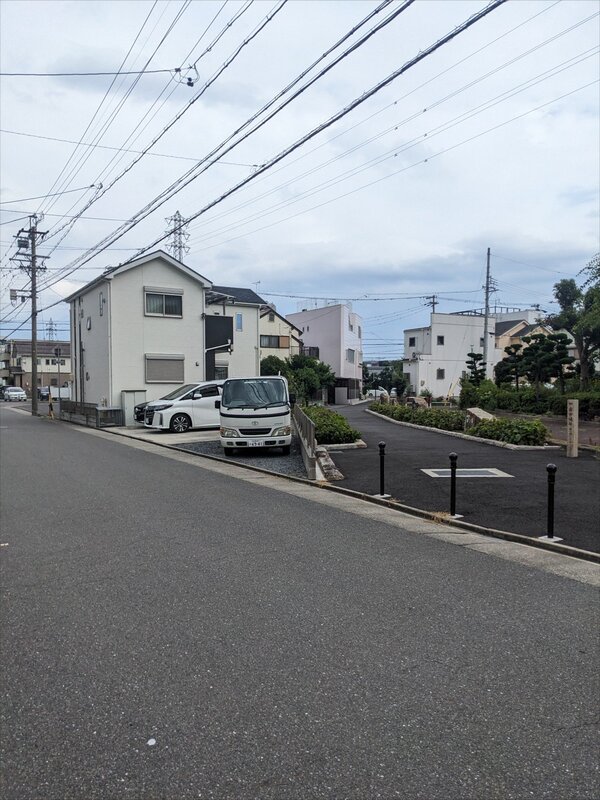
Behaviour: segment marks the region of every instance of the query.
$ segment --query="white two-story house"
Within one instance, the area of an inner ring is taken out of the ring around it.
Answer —
[[[335,304],[288,315],[288,320],[301,330],[301,337],[304,344],[304,352],[314,353],[321,361],[329,365],[336,376],[334,391],[330,393],[330,400],[338,404],[356,402],[361,399],[362,387],[362,318],[353,312],[350,304]]]
[[[107,271],[66,298],[70,308],[73,386],[72,397],[73,401],[123,409],[126,424],[133,422],[133,407],[136,403],[157,399],[183,384],[229,377],[242,377],[259,373],[259,312],[265,301],[250,290],[216,286],[207,278],[162,251],[157,251]]]

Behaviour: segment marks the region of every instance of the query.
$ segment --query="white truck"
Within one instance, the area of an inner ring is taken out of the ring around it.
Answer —
[[[228,379],[224,382],[220,404],[220,441],[225,455],[230,456],[236,451],[258,447],[265,448],[280,447],[284,455],[290,454],[291,438],[291,408],[295,402],[295,396],[289,394],[287,380],[281,376],[261,376],[245,378]]]

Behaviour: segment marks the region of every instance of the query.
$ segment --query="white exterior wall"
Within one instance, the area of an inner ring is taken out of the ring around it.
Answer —
[[[458,382],[466,367],[467,356],[469,352],[483,353],[484,318],[480,317],[445,314],[432,314],[430,328],[407,329],[404,333],[405,357],[403,366],[404,372],[409,375],[411,387],[417,395],[425,389],[430,390],[434,397],[459,394],[460,388]],[[488,334],[488,376],[493,376],[493,365],[498,361],[498,352],[495,348],[494,320],[491,319]],[[438,344],[438,336],[443,336],[444,345]],[[444,378],[438,377],[438,370],[444,370]],[[409,340],[414,337],[416,341],[414,345],[409,345]]]
[[[204,338],[202,314],[204,310],[204,289],[201,283],[162,260],[154,259],[115,276],[112,281],[110,318],[111,324],[109,349],[111,354],[112,384],[109,403],[120,407],[122,390],[146,390],[146,400],[158,399],[182,384],[176,383],[145,383],[145,354],[166,355],[184,355],[184,383],[201,382],[204,378]],[[175,290],[182,291],[182,318],[145,316],[144,287],[161,291]]]
[[[71,398],[88,403],[101,403],[105,398],[107,404],[111,405],[110,384],[110,371],[109,342],[110,286],[108,281],[103,281],[76,299],[71,304],[71,348],[74,388]],[[102,314],[100,314],[100,299],[106,301],[102,303]]]
[[[362,381],[362,319],[344,305],[334,305],[287,315],[289,320],[302,331],[301,337],[306,347],[319,347],[319,360],[329,365],[337,377]],[[354,364],[347,360],[347,349],[355,350]],[[354,329],[350,331],[350,323]]]

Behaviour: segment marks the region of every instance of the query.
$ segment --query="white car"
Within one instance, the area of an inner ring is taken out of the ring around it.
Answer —
[[[216,403],[220,398],[224,381],[208,381],[197,384],[185,384],[159,400],[149,402],[145,408],[144,423],[145,427],[161,430],[167,430],[177,433],[183,433],[193,428],[218,428],[220,424],[219,419],[219,409]]]
[[[26,401],[27,397],[26,393],[22,388],[18,387],[9,387],[5,387],[3,392],[4,402],[13,401]]]

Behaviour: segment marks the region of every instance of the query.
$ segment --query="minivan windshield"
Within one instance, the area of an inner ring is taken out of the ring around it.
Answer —
[[[188,384],[180,387],[174,390],[170,393],[160,398],[162,400],[169,400],[176,399],[186,394],[195,388],[197,384]]]
[[[225,383],[222,398],[222,404],[229,408],[263,408],[271,406],[286,404],[288,400],[286,386],[284,380],[252,378],[254,379],[247,379],[230,380]]]

